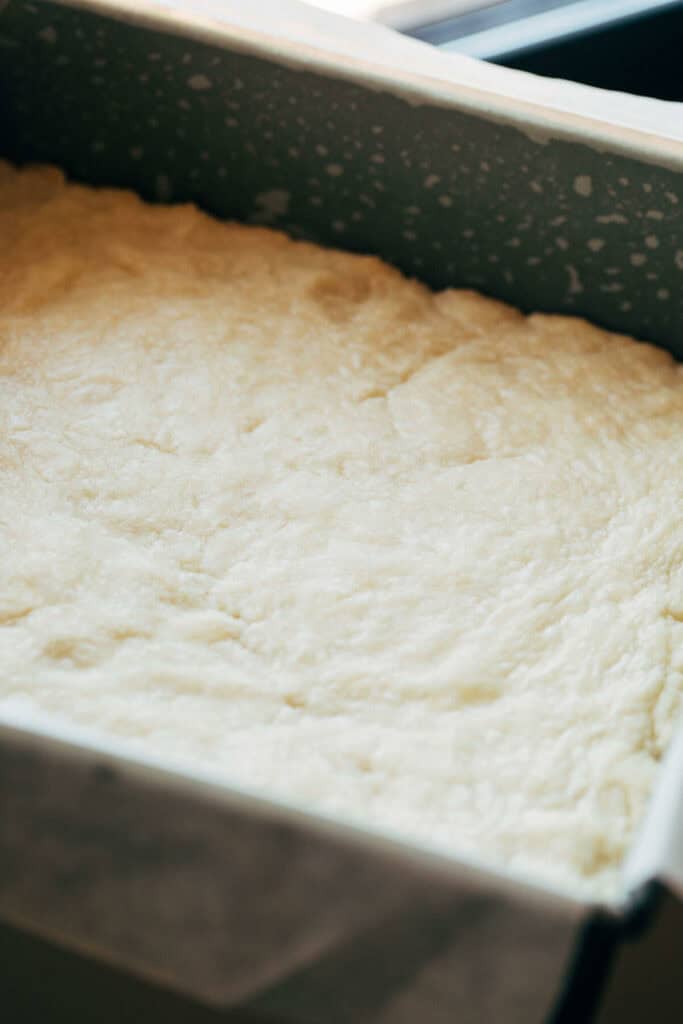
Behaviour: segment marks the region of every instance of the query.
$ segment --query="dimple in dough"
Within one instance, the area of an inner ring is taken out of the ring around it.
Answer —
[[[3,163],[0,176],[0,705],[23,698],[44,713],[223,774],[228,781],[400,835],[604,893],[612,891],[681,706],[683,655],[683,370],[664,352],[567,317],[530,316],[468,291],[432,292],[378,261],[293,242],[273,231],[216,222],[189,206],[155,208],[124,192],[69,186],[54,168],[16,170]]]

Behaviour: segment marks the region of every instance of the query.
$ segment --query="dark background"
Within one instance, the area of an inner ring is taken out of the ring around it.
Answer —
[[[524,52],[507,51],[503,48],[483,55],[494,63],[542,75],[576,81],[593,86],[674,101],[683,101],[683,1],[668,9],[653,12],[647,0],[642,1],[639,12],[622,21],[603,22],[603,26],[578,35],[547,39],[545,43]],[[490,28],[519,21],[538,12],[567,5],[570,0],[506,0],[478,11],[414,29],[410,34],[427,42],[446,46],[455,53],[467,37]],[[619,11],[619,0],[613,0],[613,11]]]
[[[558,43],[515,57],[504,58],[501,62],[507,66],[547,76],[572,80],[598,87],[676,101],[683,101],[683,4],[671,10],[644,16],[604,30]]]

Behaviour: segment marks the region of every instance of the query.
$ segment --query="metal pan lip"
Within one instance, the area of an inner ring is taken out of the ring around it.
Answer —
[[[400,39],[401,47],[418,47],[434,66],[434,73],[425,74],[423,58],[417,71],[404,64],[400,69],[364,56],[336,53],[317,40],[310,44],[260,28],[255,29],[229,21],[230,7],[226,7],[225,18],[213,17],[200,6],[189,12],[182,0],[173,0],[161,6],[146,0],[49,0],[56,5],[80,10],[226,48],[292,67],[355,82],[375,90],[390,93],[416,105],[427,105],[455,109],[493,122],[513,126],[532,137],[582,142],[600,151],[620,154],[683,173],[683,139],[589,116],[583,111],[565,109],[543,102],[541,96],[543,79],[539,79],[539,100],[533,101],[509,94],[498,84],[501,74],[513,75],[518,81],[520,73],[476,63],[480,77],[491,77],[491,88],[467,84],[467,64],[456,64],[453,56],[412,40]],[[324,12],[325,19],[351,24],[351,32],[378,32],[378,42],[388,37],[384,26],[357,25]]]
[[[36,721],[19,721],[0,712],[0,746],[29,751],[38,751],[55,759],[86,764],[94,769],[117,774],[127,786],[146,785],[248,817],[283,825],[395,862],[423,876],[455,881],[469,878],[481,886],[508,892],[524,903],[551,901],[569,908],[619,917],[630,905],[630,894],[619,892],[610,899],[546,877],[537,878],[532,873],[456,849],[451,852],[340,816],[312,810],[302,803],[270,796],[261,790],[234,784],[219,773],[153,755],[113,738],[103,736],[42,717]]]

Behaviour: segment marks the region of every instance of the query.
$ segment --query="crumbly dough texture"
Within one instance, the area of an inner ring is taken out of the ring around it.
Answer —
[[[0,167],[0,704],[26,698],[44,712],[216,772],[235,783],[402,836],[520,867],[533,875],[610,892],[645,805],[659,759],[672,734],[683,691],[683,370],[664,352],[566,317],[529,316],[466,290],[433,293],[379,261],[293,242],[278,232],[217,222],[190,206],[154,207],[127,193],[68,185],[56,169]]]

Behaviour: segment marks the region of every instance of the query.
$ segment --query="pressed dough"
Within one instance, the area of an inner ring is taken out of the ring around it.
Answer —
[[[678,716],[683,686],[683,372],[666,353],[567,317],[529,316],[469,291],[432,292],[377,260],[318,248],[264,229],[218,223],[190,206],[153,207],[124,192],[69,186],[55,169],[0,166],[0,707],[27,700],[37,711],[216,773],[238,785],[446,849],[518,867],[535,876],[611,892]]]

